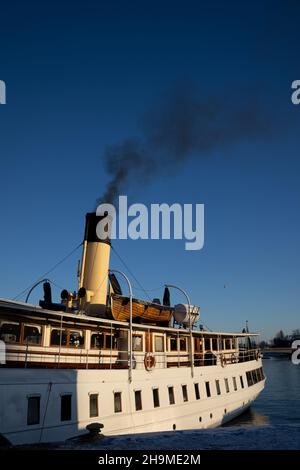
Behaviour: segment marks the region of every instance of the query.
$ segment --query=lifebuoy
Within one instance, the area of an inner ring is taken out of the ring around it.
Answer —
[[[155,357],[151,354],[150,353],[146,353],[144,359],[144,364],[145,368],[147,371],[151,371],[155,366],[156,365],[156,361]]]

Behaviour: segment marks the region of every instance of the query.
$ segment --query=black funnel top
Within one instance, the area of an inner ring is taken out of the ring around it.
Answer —
[[[97,237],[96,228],[99,221],[104,219],[106,217],[104,216],[97,216],[95,212],[91,213],[86,213],[86,223],[85,227],[84,240],[90,242],[101,242],[110,244],[110,241],[108,236],[105,240],[100,239]]]

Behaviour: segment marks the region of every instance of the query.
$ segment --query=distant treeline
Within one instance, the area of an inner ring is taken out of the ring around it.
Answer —
[[[297,339],[299,339],[300,341],[300,329],[294,329],[290,335],[287,335],[281,330],[277,333],[273,339],[268,342],[264,341],[261,342],[260,345],[261,348],[268,347],[281,348],[286,347],[290,347],[293,341]]]

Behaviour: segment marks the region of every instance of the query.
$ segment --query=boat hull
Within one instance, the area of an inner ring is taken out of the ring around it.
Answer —
[[[208,428],[215,427],[229,421],[247,409],[264,387],[265,379],[251,386],[247,385],[246,372],[262,367],[261,359],[244,363],[230,364],[223,368],[219,365],[194,368],[194,377],[190,368],[155,369],[149,372],[144,370],[133,370],[132,382],[128,382],[128,370],[80,370],[14,369],[6,368],[1,370],[0,385],[0,434],[13,445],[63,441],[86,433],[86,426],[92,423],[103,423],[103,435],[114,435]],[[39,424],[27,425],[27,402],[29,396],[39,396],[41,405]],[[61,396],[65,394],[72,394],[72,412],[70,421],[61,421]],[[89,401],[90,394],[98,394],[99,400],[98,416],[90,418]],[[122,412],[114,412],[114,392],[120,392],[122,397]],[[135,409],[135,390],[141,390],[142,406],[140,412]],[[159,406],[154,407],[153,396],[153,388],[159,388]],[[170,404],[168,387],[173,387],[174,391],[175,404]],[[184,401],[182,390],[184,384],[187,388],[188,401]],[[195,383],[199,384],[200,400],[195,395]],[[220,382],[221,394],[217,394],[215,380]],[[230,392],[225,391],[225,379],[229,380]],[[233,376],[238,381],[237,391],[233,388]],[[207,396],[206,382],[209,382],[211,397]],[[244,388],[241,387],[240,376],[243,376]]]

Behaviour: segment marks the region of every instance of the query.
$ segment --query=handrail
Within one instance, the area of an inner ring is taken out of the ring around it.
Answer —
[[[30,289],[26,297],[25,303],[28,303],[29,298],[33,290],[40,284],[44,282],[49,282],[49,279],[45,278],[46,279],[42,279],[35,283]]]
[[[126,275],[126,274],[121,271],[117,270],[109,270],[109,273],[117,273],[123,276],[128,286],[130,298],[130,308],[129,329],[129,351],[130,355],[129,362],[129,377],[128,377],[130,384],[132,380],[132,371],[133,367],[132,354],[132,297],[133,299],[132,287],[129,279]]]

